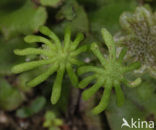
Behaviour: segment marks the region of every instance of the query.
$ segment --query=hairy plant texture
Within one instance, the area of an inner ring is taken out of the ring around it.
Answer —
[[[143,66],[141,70],[150,69],[151,72],[154,72],[156,69],[156,13],[152,13],[151,10],[149,10],[144,7],[137,7],[134,13],[126,12],[121,15],[120,20],[121,26],[126,33],[127,34],[123,36],[123,40],[122,41],[128,48],[128,57],[130,57],[134,59],[135,61],[139,61],[141,62]],[[156,75],[156,70],[155,72]],[[152,68],[152,71],[151,70]]]
[[[66,70],[69,77],[73,85],[76,86],[78,85],[78,80],[77,76],[74,71],[73,66],[76,65],[80,65],[84,62],[79,61],[77,58],[78,55],[83,52],[87,50],[87,46],[82,46],[77,49],[78,45],[79,45],[80,41],[82,41],[84,37],[82,33],[79,33],[76,37],[74,41],[71,41],[71,32],[69,28],[66,28],[65,33],[64,40],[62,44],[60,40],[48,27],[43,26],[40,28],[40,32],[50,38],[50,39],[45,38],[41,36],[31,35],[25,36],[25,40],[27,43],[31,43],[40,42],[45,44],[40,48],[28,48],[21,50],[17,49],[13,52],[18,55],[24,56],[25,55],[41,55],[41,59],[37,61],[32,61],[20,64],[13,67],[12,70],[13,73],[19,73],[33,69],[44,65],[48,65],[48,69],[43,73],[30,81],[27,85],[30,87],[33,87],[39,84],[44,81],[51,75],[55,72],[57,72],[57,75],[53,86],[51,100],[52,104],[55,104],[59,100],[61,92],[62,82],[65,71]]]
[[[84,91],[82,94],[83,99],[86,100],[88,99],[97,92],[100,87],[104,87],[104,92],[101,99],[100,103],[94,108],[92,112],[95,114],[97,114],[103,111],[107,107],[109,100],[110,94],[112,90],[113,86],[114,86],[117,97],[117,103],[120,107],[124,102],[124,95],[120,86],[121,82],[122,82],[129,86],[135,86],[140,83],[140,78],[136,79],[133,83],[129,84],[131,82],[124,78],[124,75],[125,73],[131,71],[140,67],[140,63],[138,62],[133,63],[127,66],[126,67],[123,63],[123,59],[126,53],[126,49],[123,49],[120,54],[118,58],[116,55],[116,46],[114,42],[113,38],[109,32],[105,29],[102,29],[102,35],[106,45],[107,45],[109,52],[109,56],[106,58],[104,57],[100,51],[98,46],[96,43],[92,43],[91,48],[92,51],[96,57],[97,57],[101,64],[101,66],[83,66],[78,69],[78,74],[80,75],[85,73],[92,72],[92,75],[91,75],[87,77],[79,83],[79,87],[81,88],[85,88],[91,81],[96,80],[96,83],[91,87]]]

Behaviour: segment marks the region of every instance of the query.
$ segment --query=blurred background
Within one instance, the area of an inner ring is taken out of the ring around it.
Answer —
[[[11,73],[11,69],[14,65],[22,62],[26,60],[30,60],[34,58],[33,56],[21,57],[23,56],[16,56],[13,52],[14,49],[19,48],[27,48],[29,45],[23,41],[24,37],[29,34],[39,34],[38,30],[41,25],[46,25],[61,38],[63,37],[65,26],[70,25],[72,28],[72,36],[74,37],[76,33],[81,32],[85,33],[85,40],[80,44],[89,44],[93,41],[96,41],[103,48],[103,52],[105,55],[107,48],[104,46],[100,31],[102,27],[106,28],[113,34],[115,41],[120,41],[127,33],[123,28],[121,20],[121,15],[125,12],[130,12],[134,14],[137,7],[143,6],[147,8],[151,14],[150,18],[144,19],[152,21],[152,25],[148,25],[148,28],[153,29],[155,33],[151,33],[151,42],[153,43],[151,47],[155,49],[152,53],[152,56],[156,59],[156,11],[155,13],[156,5],[156,0],[0,0],[0,130],[120,130],[123,117],[129,121],[133,118],[137,120],[156,121],[156,77],[154,69],[151,70],[151,68],[156,66],[156,60],[148,66],[149,69],[139,74],[143,81],[137,88],[129,88],[123,85],[123,90],[126,98],[125,103],[121,108],[116,105],[116,98],[113,90],[109,104],[109,105],[105,111],[98,115],[92,115],[90,111],[98,102],[101,96],[102,90],[101,90],[93,97],[87,101],[83,101],[81,97],[82,90],[73,88],[66,74],[63,81],[63,88],[61,98],[56,105],[52,105],[50,101],[51,90],[55,75],[53,75],[44,82],[34,88],[28,88],[25,83],[40,73],[45,71],[45,68],[38,69],[16,75]],[[89,51],[80,58],[84,60],[86,59],[95,64],[95,58]],[[133,79],[139,75],[135,74],[130,74],[126,76],[130,79]],[[129,128],[125,127],[121,130],[126,130]],[[135,21],[140,25],[139,20]],[[144,26],[141,32],[145,31]],[[130,61],[134,59],[132,58],[127,60]],[[142,62],[142,63],[144,67],[144,62]]]

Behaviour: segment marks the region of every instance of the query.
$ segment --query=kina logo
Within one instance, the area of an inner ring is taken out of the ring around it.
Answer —
[[[122,122],[121,128],[125,127],[132,128],[154,128],[154,121],[141,121],[138,117],[138,120],[133,120],[135,119],[131,118],[130,123],[124,118],[122,118],[123,124]]]

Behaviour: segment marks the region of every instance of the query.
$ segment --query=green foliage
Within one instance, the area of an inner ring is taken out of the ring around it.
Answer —
[[[45,105],[46,101],[47,100],[43,97],[38,97],[34,100],[33,100],[30,106],[23,107],[19,109],[16,111],[16,115],[21,118],[26,118],[31,116],[37,113],[42,110]]]
[[[97,114],[105,110],[108,104],[111,91],[113,86],[115,87],[115,91],[117,96],[117,103],[120,107],[124,102],[124,95],[120,86],[121,82],[122,82],[129,86],[128,84],[129,80],[128,82],[125,77],[124,78],[125,73],[132,71],[139,68],[140,67],[140,63],[136,62],[126,66],[124,66],[124,60],[123,60],[126,53],[126,51],[124,48],[121,52],[118,58],[116,55],[116,46],[112,36],[111,35],[107,30],[103,28],[101,32],[106,45],[107,45],[109,51],[109,55],[107,58],[107,59],[102,55],[97,44],[92,42],[91,49],[94,54],[99,60],[101,64],[101,66],[84,66],[79,68],[78,72],[80,75],[85,73],[88,72],[93,72],[93,74],[80,82],[79,87],[81,88],[85,88],[91,81],[96,79],[96,83],[91,87],[89,89],[85,90],[84,91],[82,95],[83,99],[87,100],[88,99],[95,94],[100,87],[102,86],[105,88],[104,91],[103,95],[100,102],[98,106],[95,107],[92,112],[95,114]],[[138,79],[132,83],[131,86],[134,86],[140,83],[140,79]]]
[[[126,100],[125,104],[121,107],[120,108],[116,106],[115,101],[115,95],[112,95],[108,109],[107,108],[106,113],[109,124],[111,124],[111,129],[114,130],[118,129],[119,130],[127,130],[127,127],[125,127],[121,128],[122,120],[123,116],[128,122],[132,122],[131,121],[132,116],[134,120],[138,120],[138,118],[143,121],[146,120],[153,120],[155,119],[151,119],[156,115],[156,108],[155,110],[156,105],[156,101],[155,100],[156,96],[154,90],[155,92],[155,80],[152,78],[146,73],[146,74],[141,77],[142,78],[142,82],[139,86],[132,89],[127,87],[125,87],[124,91],[126,96]],[[148,129],[152,130],[149,128],[140,128],[143,129],[148,130]],[[134,75],[131,76],[134,77]]]
[[[47,15],[46,11],[44,7],[35,7],[35,5],[29,0],[27,0],[23,6],[12,11],[7,10],[3,11],[2,9],[3,14],[2,12],[0,23],[0,29],[3,34],[5,37],[7,39],[14,36],[21,34],[27,34],[38,31],[39,26],[43,25],[45,23],[47,16]]]
[[[47,68],[43,66],[44,67],[40,67],[40,71],[39,72],[37,67],[36,69],[23,73],[19,74],[17,78],[16,79],[16,85],[21,91],[26,92],[31,92],[32,90],[32,88],[27,86],[27,83],[35,77],[35,76],[40,74],[41,73],[45,72],[47,69]],[[28,59],[30,59],[30,57],[25,58]]]
[[[25,58],[14,55],[13,51],[12,51],[13,49],[27,47],[27,46],[24,42],[22,38],[14,38],[10,40],[5,40],[4,38],[0,37],[0,47],[1,45],[0,52],[1,57],[0,60],[0,75],[11,75],[11,67],[16,64],[23,61],[24,59]]]
[[[77,75],[75,74],[73,66],[75,65],[78,66],[83,64],[83,62],[79,61],[77,58],[78,55],[83,52],[87,50],[87,46],[86,45],[82,46],[77,49],[77,48],[79,44],[83,39],[83,34],[79,33],[76,37],[74,41],[71,41],[70,36],[71,38],[71,33],[69,28],[66,28],[65,33],[63,44],[61,44],[61,42],[59,38],[48,28],[44,26],[40,27],[40,32],[45,35],[49,37],[51,40],[48,39],[40,36],[30,35],[25,37],[25,41],[28,43],[41,42],[45,44],[40,48],[28,48],[21,50],[17,49],[13,52],[18,55],[37,55],[37,54],[41,55],[41,59],[37,61],[32,61],[20,64],[13,67],[12,70],[13,73],[20,73],[26,71],[45,65],[49,65],[47,71],[46,71],[32,80],[26,84],[30,87],[33,87],[39,84],[45,80],[51,75],[55,72],[57,71],[57,75],[53,86],[51,100],[52,104],[55,104],[59,100],[61,92],[62,83],[63,77],[65,70],[66,70],[69,77],[73,85],[73,86],[77,87],[78,81]]]
[[[148,75],[150,74],[147,73],[145,74],[141,77],[143,82],[137,87],[133,89],[125,89],[126,94],[128,98],[140,106],[142,106],[145,116],[147,116],[147,119],[151,114],[156,115],[156,108],[155,110],[156,104],[156,99],[155,101],[156,96],[155,91],[155,83],[156,85],[155,79]]]
[[[122,121],[123,117],[129,122],[131,122],[132,117],[134,120],[138,120],[138,116],[141,121],[145,121],[146,120],[146,116],[145,116],[144,112],[141,111],[138,106],[133,103],[130,99],[127,99],[125,103],[122,107],[117,107],[115,103],[115,96],[116,95],[112,96],[110,105],[109,106],[106,112],[107,117],[108,121],[111,125],[111,129],[114,130],[118,129],[119,130],[127,130],[130,128],[126,127],[121,128],[121,124],[124,122]],[[140,128],[143,130],[152,130],[149,128]],[[134,129],[136,128],[132,128],[130,129]]]
[[[105,28],[109,29],[113,34],[117,32],[120,28],[119,23],[119,18],[121,14],[123,11],[127,11],[134,10],[137,4],[136,0],[98,0],[95,4],[95,1],[92,6],[93,6],[88,14],[89,20],[91,25],[91,29],[92,33],[96,36],[96,38],[100,39],[102,42],[102,37],[101,39],[100,34],[99,30],[104,27]],[[90,3],[90,2],[91,1],[87,2]],[[92,9],[93,8],[95,9]]]
[[[151,10],[141,6],[142,7],[137,7],[134,13],[126,12],[121,15],[120,19],[121,27],[122,27],[124,32],[127,35],[123,35],[121,42],[123,42],[128,48],[128,57],[136,61],[140,61],[142,63],[142,67],[141,71],[147,70],[151,72],[154,75],[156,75],[156,33],[156,22],[155,15]]]
[[[72,29],[73,33],[81,32],[88,33],[89,31],[89,24],[88,17],[83,7],[78,4],[76,0],[68,0],[68,2],[67,0],[58,12],[57,11],[56,18],[58,20],[64,20],[61,23],[53,25],[53,27],[54,27],[56,31],[63,33],[62,29],[60,29],[60,27],[65,28],[63,27],[70,26]]]
[[[60,130],[59,125],[60,127],[63,123],[64,122],[60,119],[56,117],[55,113],[51,111],[47,111],[45,115],[45,120],[43,126],[49,128],[49,130]]]
[[[0,108],[4,110],[10,111],[15,109],[23,102],[24,98],[25,97],[21,94],[23,93],[20,93],[18,89],[10,85],[5,79],[1,78],[0,79]]]
[[[150,77],[156,77],[156,47],[155,43],[156,39],[156,12],[152,12],[156,7],[155,0],[64,0],[0,0],[0,64],[0,75],[6,78],[0,78],[0,109],[12,111],[11,116],[14,115],[14,110],[16,110],[17,119],[23,118],[34,119],[33,115],[50,107],[53,111],[48,111],[45,115],[44,127],[46,127],[50,130],[64,129],[68,123],[63,125],[63,119],[58,119],[55,112],[59,112],[66,121],[68,121],[68,117],[72,117],[73,122],[75,122],[75,116],[79,118],[83,117],[84,124],[88,125],[88,120],[96,123],[100,126],[101,122],[93,119],[94,118],[102,119],[102,125],[105,124],[103,114],[97,116],[91,115],[91,116],[85,114],[96,102],[90,97],[100,89],[103,93],[100,103],[93,109],[93,113],[97,114],[105,110],[105,115],[112,130],[121,129],[122,118],[125,117],[129,121],[131,117],[143,120],[155,120],[156,111],[155,92],[155,79]],[[141,62],[141,68],[138,72],[150,72],[152,76],[146,73],[144,78],[144,73],[137,74],[132,71],[140,67],[137,61]],[[114,41],[110,34],[104,28],[102,32],[105,44],[100,44],[104,42],[99,31],[103,27],[108,29],[114,35]],[[91,99],[87,102],[81,101],[81,90],[78,88],[71,88],[73,86],[87,89],[82,90],[82,99]],[[86,35],[83,41],[83,34],[79,33],[74,40],[74,35],[81,31]],[[46,97],[48,100],[51,94],[51,103],[58,105],[51,105],[49,101],[46,105]],[[73,113],[69,111],[73,105],[75,110],[72,116],[67,114]],[[122,49],[117,46],[116,42],[123,43]],[[77,69],[79,74],[85,74],[78,77],[83,80],[78,82]],[[88,47],[88,43],[93,43],[89,51],[86,51]],[[69,25],[72,29],[72,36],[69,29],[64,29]],[[28,34],[36,34],[26,36],[25,40],[28,44],[23,41],[23,37]],[[89,66],[82,66],[78,69],[79,65],[83,65],[84,61]],[[26,96],[27,102],[20,106],[24,100]],[[53,32],[44,26],[45,24],[50,28],[52,28]],[[147,2],[150,6],[148,5],[136,7],[142,5]],[[83,45],[77,48],[80,41]],[[11,69],[10,68],[16,64],[20,64]],[[95,98],[100,99],[100,93]],[[38,85],[38,88],[31,88]],[[14,55],[13,52],[21,57]],[[133,13],[125,11],[134,11]],[[127,101],[122,105],[125,99]],[[116,99],[117,101],[118,107],[115,102]],[[6,114],[10,116],[10,112]],[[120,18],[120,26],[119,23],[119,16]],[[71,98],[73,98],[71,104]],[[96,59],[98,58],[100,62]],[[42,112],[40,113],[42,117]],[[92,129],[97,129],[93,127]]]
[[[56,7],[63,1],[61,0],[40,0],[40,3],[45,6],[49,6]]]

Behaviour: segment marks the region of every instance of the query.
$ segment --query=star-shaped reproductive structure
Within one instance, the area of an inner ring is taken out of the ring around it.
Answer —
[[[122,50],[119,55],[120,56],[117,56],[116,49],[116,45],[111,34],[104,28],[103,28],[101,32],[106,45],[107,45],[109,52],[109,56],[105,58],[103,54],[101,53],[97,44],[96,43],[92,43],[91,45],[91,49],[94,55],[97,57],[101,64],[100,66],[83,66],[78,69],[78,73],[79,75],[87,73],[90,73],[90,75],[85,78],[79,83],[79,87],[81,88],[85,88],[89,83],[93,81],[95,82],[94,85],[89,88],[84,90],[82,94],[83,99],[86,100],[87,100],[92,96],[102,87],[104,87],[104,91],[100,102],[92,111],[95,115],[96,114],[100,113],[105,110],[109,102],[109,98],[113,87],[115,88],[115,90],[117,98],[117,103],[120,107],[124,102],[124,95],[120,85],[122,84],[120,83],[124,83],[129,86],[135,86],[141,82],[141,79],[139,78],[134,81],[131,84],[125,77],[125,73],[132,71],[140,67],[140,63],[139,62],[135,62],[129,65],[125,66],[124,63],[124,57],[126,53],[126,49],[124,47]]]
[[[41,26],[40,29],[40,33],[41,33],[46,36],[46,38],[42,36],[34,35],[29,35],[24,38],[25,42],[30,43],[42,43],[43,46],[42,46],[38,48],[27,48],[22,50],[18,49],[14,50],[14,54],[23,56],[28,55],[40,55],[40,59],[39,60],[31,61],[16,65],[12,68],[12,72],[16,74],[19,73],[30,70],[46,65],[48,69],[27,83],[27,86],[32,87],[34,87],[38,85],[42,82],[46,80],[49,76],[57,72],[56,78],[53,85],[52,92],[51,100],[52,104],[56,104],[59,99],[61,94],[62,82],[65,71],[66,71],[68,75],[73,86],[77,87],[78,85],[78,78],[75,72],[74,68],[84,63],[78,59],[78,55],[83,52],[87,51],[87,47],[86,45],[82,45],[82,46],[78,48],[79,44],[83,39],[84,37],[82,33],[78,33],[74,41],[71,40],[71,31],[69,27],[68,26],[65,30],[64,40],[61,42],[57,35],[53,32],[47,27],[45,26]]]

